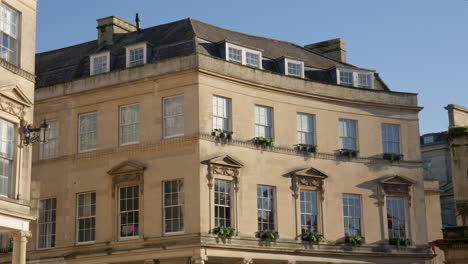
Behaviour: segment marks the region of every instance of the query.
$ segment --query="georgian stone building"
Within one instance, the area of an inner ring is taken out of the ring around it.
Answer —
[[[1,0],[0,5],[0,244],[3,251],[12,252],[13,263],[25,263],[26,247],[27,239],[30,235],[29,229],[31,221],[35,220],[30,201],[31,159],[31,146],[23,143],[24,138],[20,132],[27,124],[31,124],[33,120],[33,110],[35,73],[35,42],[36,0]]]
[[[375,71],[354,66],[346,62],[343,42],[339,39],[301,47],[291,43],[238,33],[192,19],[141,29],[116,17],[98,19],[98,40],[37,54],[36,112],[35,120],[48,120],[50,127],[48,144],[34,149],[32,197],[37,201],[38,219],[32,227],[36,240],[28,245],[30,263],[377,263],[427,263],[434,257],[427,244],[432,235],[427,230],[441,230],[426,213],[440,214],[436,208],[425,204],[438,204],[438,192],[432,192],[432,182],[424,182],[419,144],[417,96],[413,94],[391,91]],[[364,239],[360,247],[350,246],[349,237]],[[308,241],[321,236],[325,239],[317,245]],[[228,228],[233,228],[232,236],[223,237]]]

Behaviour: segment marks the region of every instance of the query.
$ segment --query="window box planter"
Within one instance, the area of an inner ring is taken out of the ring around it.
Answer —
[[[301,234],[301,240],[305,242],[314,243],[319,244],[319,243],[324,241],[324,239],[323,235],[316,232],[305,232]]]
[[[230,239],[231,237],[235,235],[236,231],[234,228],[230,227],[221,226],[213,229],[213,234],[215,234],[219,237],[224,240],[226,239]]]
[[[406,248],[407,247],[410,245],[411,245],[411,243],[410,239],[406,238],[392,238],[394,239],[389,239],[389,245],[393,245],[397,247],[397,249],[401,248],[402,247]]]
[[[348,236],[349,235],[345,236],[345,243],[353,246],[356,247],[356,246],[360,246],[364,243],[365,239],[365,238],[358,235],[354,235]]]
[[[398,162],[402,160],[403,160],[403,155],[398,153],[384,153],[383,155],[383,159],[388,160],[391,162],[397,161]]]
[[[233,131],[224,130],[220,129],[214,129],[211,134],[213,136],[221,142],[224,143],[228,143],[232,141],[233,137]]]
[[[316,154],[318,151],[318,147],[317,145],[303,144],[299,144],[295,146],[297,146],[297,150],[301,152],[308,153],[312,153]]]
[[[260,239],[262,241],[276,241],[280,236],[278,232],[269,230],[266,230],[262,231],[258,231],[255,233],[255,237]]]
[[[349,158],[349,159],[353,158],[357,158],[359,154],[359,152],[358,150],[350,149],[340,149],[339,151],[339,155],[341,156],[345,156]]]
[[[254,144],[258,146],[260,146],[264,148],[269,147],[273,147],[274,141],[274,139],[270,139],[262,137],[256,137],[254,140]]]

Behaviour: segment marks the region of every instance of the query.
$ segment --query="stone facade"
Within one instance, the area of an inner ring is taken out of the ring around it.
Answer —
[[[57,120],[56,154],[45,159],[40,148],[34,148],[32,197],[40,202],[53,201],[50,223],[55,229],[45,238],[28,245],[30,263],[322,263],[428,263],[434,256],[428,247],[429,229],[437,225],[426,213],[439,214],[436,207],[429,207],[438,193],[431,191],[433,186],[423,181],[419,144],[418,113],[421,109],[417,104],[416,95],[383,90],[356,88],[293,77],[247,66],[204,54],[194,53],[51,85],[36,89],[36,120]],[[343,210],[345,194],[354,194],[359,202],[359,231],[365,241],[359,248],[346,243]],[[311,153],[298,149],[296,113],[305,113],[315,117],[313,136],[319,151]],[[399,146],[405,158],[397,162],[383,159],[381,124],[399,124]],[[273,146],[262,145],[255,141],[256,106],[269,106],[272,110],[270,126],[275,140]],[[358,157],[340,154],[339,119],[356,120]],[[213,96],[229,99],[229,129],[233,133],[229,139],[213,130]],[[122,107],[138,105],[137,137],[129,144],[122,144]],[[162,110],[167,99],[182,96],[182,109],[177,107],[182,130],[174,136],[166,136],[167,116]],[[401,201],[399,212],[404,235],[394,239],[390,238],[387,213]],[[316,216],[314,230],[326,239],[319,244],[302,241],[307,222],[301,220],[308,213]],[[81,116],[96,112],[96,125],[90,130],[80,129]],[[86,151],[78,151],[84,143],[83,131],[96,134],[96,143]],[[219,232],[221,218],[229,220],[229,226],[236,230],[231,237],[224,237]],[[87,217],[96,224],[82,225],[84,196],[89,195],[90,212]],[[316,194],[314,212],[305,212],[305,194]],[[229,197],[228,215],[219,215],[221,197]],[[277,231],[278,239],[262,239],[260,231]],[[263,220],[271,216],[270,228],[259,228],[259,211]],[[37,222],[33,226],[33,234],[40,233]],[[231,187],[218,189],[221,183]],[[268,213],[265,217],[259,207]],[[0,262],[9,262],[5,256]]]
[[[34,220],[35,216],[30,198],[31,166],[31,159],[32,147],[24,144],[21,129],[24,125],[33,123],[33,104],[34,100],[35,64],[36,0],[1,0],[0,5],[0,22],[3,26],[0,30],[0,36],[3,40],[0,55],[0,93],[1,159],[2,167],[0,187],[0,214],[1,252],[12,252],[12,262],[16,264],[25,263],[26,249],[27,240],[30,236],[30,222]]]

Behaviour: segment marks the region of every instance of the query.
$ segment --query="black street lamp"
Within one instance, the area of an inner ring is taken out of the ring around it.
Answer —
[[[34,143],[46,143],[47,141],[47,133],[50,127],[48,123],[44,120],[40,125],[39,127],[35,127],[30,124],[23,126],[22,131],[21,131],[23,135],[23,141],[24,145],[30,145]]]

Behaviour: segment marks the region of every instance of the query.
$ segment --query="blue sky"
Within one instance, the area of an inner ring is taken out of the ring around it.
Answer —
[[[462,0],[308,0],[290,0],[286,1],[270,0],[238,0],[234,1],[192,0],[165,1],[155,0],[39,0],[37,23],[37,53],[96,39],[96,18],[115,15],[133,23],[135,12],[139,13],[143,28],[190,17],[218,26],[245,33],[293,42],[302,45],[339,37],[345,39],[348,62],[358,66],[377,70],[390,88],[395,91],[418,93],[419,105],[425,107],[420,113],[420,133],[436,132],[446,130],[448,124],[446,111],[443,107],[452,103],[468,107],[468,89],[466,79],[468,79],[468,0]]]

